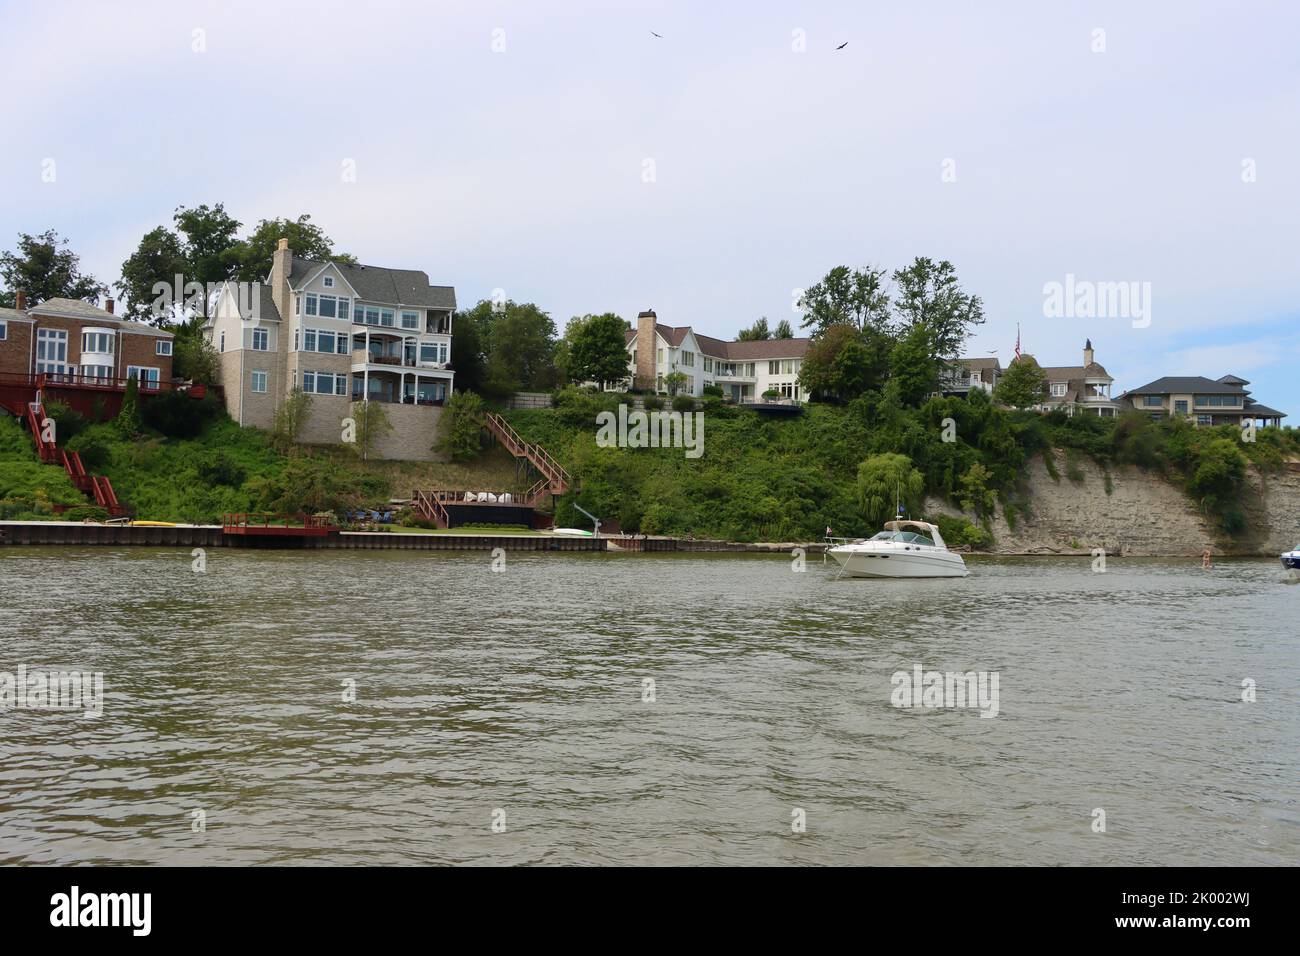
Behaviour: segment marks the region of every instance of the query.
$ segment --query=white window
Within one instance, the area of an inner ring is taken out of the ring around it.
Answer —
[[[347,354],[349,350],[350,338],[346,333],[340,333],[337,337],[337,354]]]
[[[7,336],[7,325],[4,321],[0,321],[0,341],[6,340]]]
[[[80,369],[82,376],[88,378],[103,378],[105,379],[113,377],[113,370],[111,366],[91,365],[82,365]]]
[[[147,367],[133,366],[129,365],[127,368],[127,379],[135,378],[142,385],[157,385],[159,381],[160,373],[159,369],[155,367]]]
[[[321,330],[316,333],[317,351],[334,354],[336,350],[336,338],[333,332]]]
[[[224,353],[225,349],[225,332],[223,329],[220,334],[219,343],[219,351]]]
[[[301,294],[295,294],[294,298],[295,302],[295,308],[294,310],[296,315],[302,315],[302,298]]]
[[[85,332],[82,337],[82,351],[101,354],[113,354],[113,334],[105,332]]]
[[[334,318],[337,314],[337,299],[332,296],[325,296],[323,295],[319,297],[319,315],[323,317]]]
[[[303,351],[316,351],[316,330],[309,329],[304,331],[303,342]]]
[[[252,329],[252,350],[267,351],[269,348],[269,334],[267,329]]]
[[[317,295],[309,293],[306,297],[306,314],[310,316],[314,316],[318,314],[317,308],[318,300]]]
[[[156,341],[155,354],[159,356],[171,356],[173,353],[173,344],[172,340],[164,339],[160,339]]]
[[[683,351],[681,354],[681,364],[685,367],[694,367],[694,353],[689,351]]]
[[[403,311],[401,314],[401,327],[405,329],[419,329],[419,313],[410,311]]]
[[[333,288],[335,284],[334,278],[330,276],[323,277],[323,284],[325,288]]]
[[[329,395],[333,394],[342,395],[346,394],[348,376],[343,373],[337,374],[326,372],[303,371],[303,392],[324,395]]]
[[[66,372],[68,341],[67,330],[45,329],[37,329],[36,372],[40,374],[44,373],[59,374]]]
[[[251,372],[251,391],[255,393],[267,393],[267,372],[255,370]]]
[[[1067,383],[1053,383],[1051,387],[1051,394],[1055,397],[1063,397],[1066,393],[1067,387]]]

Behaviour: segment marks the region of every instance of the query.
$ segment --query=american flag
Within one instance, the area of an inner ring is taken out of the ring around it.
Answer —
[[[1015,349],[1015,358],[1017,359],[1021,356],[1020,337],[1020,327],[1018,323],[1017,328],[1017,337]]]

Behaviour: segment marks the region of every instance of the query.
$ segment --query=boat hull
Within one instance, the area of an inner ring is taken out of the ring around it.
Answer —
[[[965,577],[969,573],[961,556],[950,552],[930,552],[914,550],[867,551],[844,548],[833,548],[829,553],[840,564],[843,574],[861,578],[946,578]]]
[[[1281,556],[1282,563],[1284,567],[1294,570],[1300,570],[1300,551],[1286,553]]]

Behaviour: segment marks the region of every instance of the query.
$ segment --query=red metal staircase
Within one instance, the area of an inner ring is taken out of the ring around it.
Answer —
[[[118,517],[129,514],[129,510],[119,502],[109,479],[105,476],[96,476],[88,473],[77,452],[59,449],[55,440],[47,440],[44,426],[48,418],[40,401],[27,403],[27,422],[37,446],[38,456],[43,463],[62,465],[76,488],[83,493],[93,497],[97,505],[104,507],[111,517]]]

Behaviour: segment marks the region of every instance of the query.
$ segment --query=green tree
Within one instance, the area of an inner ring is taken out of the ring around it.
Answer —
[[[746,329],[742,329],[738,334],[737,341],[762,341],[771,339],[772,337],[769,327],[767,318],[764,316],[755,321],[752,326]]]
[[[532,303],[521,304],[509,301],[493,313],[488,333],[488,351],[486,367],[486,389],[492,394],[503,397],[520,390],[547,391],[556,384],[557,376],[553,361],[556,342],[556,327],[550,316]]]
[[[917,407],[938,387],[939,365],[933,355],[929,328],[916,325],[896,342],[890,354],[890,377],[896,388],[899,401],[908,406]]]
[[[915,469],[907,456],[891,452],[871,456],[859,464],[856,485],[856,496],[859,513],[869,527],[878,528],[896,516],[896,505],[900,504],[911,513],[919,511],[924,495],[924,477]]]
[[[156,283],[164,283],[169,289],[174,288],[176,275],[181,275],[188,282],[189,264],[182,242],[176,233],[161,225],[145,234],[136,250],[121,265],[121,277],[115,284],[117,291],[128,302],[128,312],[138,320],[161,327],[167,326],[173,318],[171,309],[156,309],[153,302],[160,297],[154,291]]]
[[[664,376],[664,385],[670,396],[676,396],[681,389],[685,386],[687,378],[685,373],[678,371],[673,371]]]
[[[491,322],[491,302],[483,299],[471,309],[454,313],[452,324],[451,363],[456,372],[455,383],[457,390],[483,391],[486,383],[487,345]]]
[[[870,390],[881,388],[887,371],[889,339],[884,333],[873,328],[861,333],[854,326],[843,324],[828,327],[814,338],[801,363],[799,379],[804,394],[847,402]]]
[[[221,371],[219,354],[202,330],[203,317],[199,314],[176,328],[174,342],[173,374],[177,377],[196,383],[211,385],[219,384]]]
[[[772,334],[772,339],[783,340],[792,339],[794,335],[790,320],[782,319],[777,324]]]
[[[1003,373],[993,391],[992,398],[999,403],[1021,409],[1029,408],[1040,403],[1047,397],[1048,385],[1045,374],[1035,360],[1029,356],[1023,356],[1013,361],[1008,369]]]
[[[393,431],[393,426],[389,417],[381,402],[369,400],[352,402],[352,416],[355,423],[355,441],[352,448],[362,460],[368,460],[381,438]]]
[[[276,413],[271,434],[272,445],[284,454],[297,443],[298,437],[311,409],[312,397],[299,386],[294,386]]]
[[[963,343],[975,326],[984,323],[983,305],[979,297],[965,293],[961,288],[953,265],[945,260],[937,263],[928,258],[918,257],[909,267],[894,272],[893,277],[897,290],[894,300],[895,311],[901,321],[904,333],[919,328],[926,329],[931,356],[936,359],[956,358]]]
[[[132,438],[141,431],[141,417],[138,392],[138,382],[135,376],[128,378],[116,424],[119,430],[125,437]]]
[[[993,514],[996,507],[996,493],[992,485],[992,475],[983,464],[976,461],[960,479],[960,500],[963,508],[974,513],[982,519]]]
[[[479,396],[471,392],[460,390],[453,394],[444,408],[439,426],[439,437],[433,449],[447,455],[454,461],[461,462],[477,458],[481,450],[481,439],[483,404]]]
[[[812,328],[815,334],[823,333],[835,325],[849,325],[860,331],[873,327],[879,330],[887,329],[890,317],[889,308],[890,299],[885,287],[886,271],[869,267],[859,270],[851,270],[845,266],[836,266],[822,280],[805,290],[800,302],[803,309],[802,328]]]
[[[205,286],[231,278],[235,265],[234,258],[240,245],[237,236],[241,223],[227,214],[222,204],[218,203],[211,207],[205,204],[192,208],[178,206],[173,217],[177,230],[183,238],[184,253],[187,263],[185,275],[186,282],[197,282]],[[206,299],[202,310],[206,317]],[[167,281],[171,282],[173,277],[167,276]]]
[[[573,382],[596,381],[602,388],[608,383],[625,381],[629,376],[629,355],[625,344],[629,324],[614,313],[584,316],[572,330],[571,338],[567,331],[568,352],[565,361],[569,378]]]
[[[332,261],[344,263],[356,263],[355,257],[334,250],[333,242],[320,227],[311,222],[311,215],[303,214],[295,220],[280,218],[260,221],[248,238],[231,246],[223,255],[224,263],[231,268],[234,279],[248,282],[263,281],[270,272],[274,253],[280,238],[286,238],[295,258]]]
[[[80,273],[80,257],[68,248],[68,242],[51,229],[37,236],[22,233],[18,235],[17,250],[0,253],[0,277],[6,290],[0,293],[0,307],[14,308],[17,291],[26,291],[29,304],[34,305],[56,297],[62,297],[95,302],[110,289],[91,275]]]

